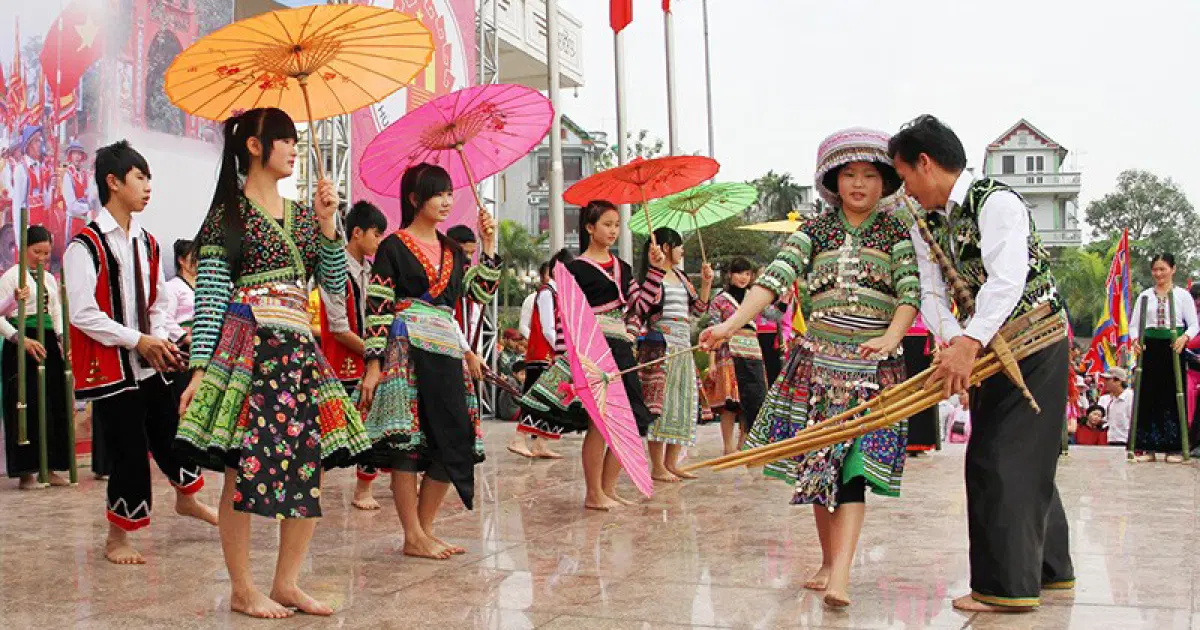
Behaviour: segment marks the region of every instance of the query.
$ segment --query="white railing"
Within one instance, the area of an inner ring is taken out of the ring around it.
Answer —
[[[1038,229],[1037,232],[1045,246],[1079,246],[1082,242],[1082,230],[1078,229]]]
[[[1067,187],[1079,187],[1081,183],[1081,173],[1011,173],[1009,174],[993,174],[992,176],[1012,186],[1022,187],[1033,186],[1062,188]]]

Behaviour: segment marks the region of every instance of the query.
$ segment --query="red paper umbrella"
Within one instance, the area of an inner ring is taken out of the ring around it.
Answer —
[[[701,156],[670,156],[651,159],[638,158],[625,165],[600,172],[576,183],[564,193],[564,200],[574,205],[583,206],[593,200],[603,199],[615,204],[641,203],[652,238],[653,228],[646,204],[648,200],[661,198],[686,190],[714,177],[720,169],[719,163],[712,158]]]

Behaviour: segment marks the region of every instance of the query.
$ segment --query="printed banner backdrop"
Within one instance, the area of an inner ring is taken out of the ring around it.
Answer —
[[[6,7],[0,14],[0,141],[7,152],[0,173],[0,262],[5,268],[14,262],[14,209],[23,204],[30,208],[30,224],[45,224],[56,237],[54,267],[58,267],[65,243],[99,208],[90,164],[96,147],[126,138],[148,159],[153,179],[152,201],[139,220],[168,247],[176,239],[194,236],[210,202],[220,155],[220,128],[215,123],[187,116],[171,104],[163,91],[163,74],[175,56],[198,38],[233,21],[234,0],[45,0]]]
[[[433,34],[436,48],[433,60],[424,72],[415,79],[412,85],[399,91],[375,106],[359,111],[352,116],[352,157],[355,173],[353,192],[355,199],[365,199],[379,206],[388,217],[390,230],[399,229],[401,214],[398,189],[393,195],[383,196],[370,191],[357,178],[357,166],[366,147],[378,133],[410,111],[437,97],[473,85],[476,73],[476,34],[474,24],[476,0],[357,0],[361,4],[393,8],[420,18]],[[474,230],[477,224],[477,213],[471,191],[464,189],[456,192],[454,209],[442,227],[442,231],[458,224],[466,224]]]

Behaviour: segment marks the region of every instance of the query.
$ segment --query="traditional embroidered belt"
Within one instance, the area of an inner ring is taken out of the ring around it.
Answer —
[[[604,336],[632,343],[635,338],[633,334],[631,334],[625,321],[623,308],[616,308],[596,315],[597,322]]]
[[[300,286],[288,283],[269,283],[236,288],[232,302],[245,304],[250,306],[257,324],[261,326],[291,330],[300,333],[311,334],[308,308],[308,295]]]
[[[762,351],[755,332],[744,328],[734,333],[728,342],[732,356],[737,358],[762,360]]]
[[[650,337],[653,333],[657,333],[667,345],[672,347],[679,346],[686,347],[690,345],[691,339],[691,326],[688,318],[669,318],[665,317],[654,323]]]
[[[462,359],[464,353],[460,343],[458,326],[449,307],[439,307],[417,299],[407,298],[395,301],[396,317],[392,327],[392,336],[406,336],[411,346],[428,352]]]

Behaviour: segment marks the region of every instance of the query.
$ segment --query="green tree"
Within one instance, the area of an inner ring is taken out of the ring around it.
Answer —
[[[1163,179],[1150,172],[1134,169],[1122,172],[1117,179],[1116,190],[1090,203],[1086,210],[1086,222],[1105,243],[1117,241],[1123,229],[1129,229],[1131,257],[1131,277],[1136,288],[1150,286],[1149,260],[1155,253],[1168,252],[1176,255],[1180,281],[1196,272],[1198,247],[1195,240],[1187,237],[1200,221],[1200,216],[1176,183],[1169,178]]]
[[[800,209],[805,200],[806,192],[808,188],[794,181],[790,173],[777,173],[772,170],[749,183],[755,186],[758,190],[759,196],[757,205],[746,212],[747,217],[755,221],[785,220],[790,212]]]
[[[626,131],[626,162],[638,157],[648,159],[663,155],[665,146],[664,140],[657,137],[651,138],[649,130],[643,129],[635,134]],[[616,144],[614,143],[598,156],[596,163],[596,172],[598,172],[612,168],[618,165]]]
[[[546,258],[546,244],[550,234],[544,232],[534,237],[521,225],[511,220],[503,220],[498,224],[497,241],[497,249],[502,259],[500,292],[501,305],[517,303],[524,299],[527,288],[520,278],[526,275]]]
[[[1051,261],[1051,267],[1060,295],[1067,305],[1072,327],[1077,334],[1087,337],[1091,336],[1102,312],[1107,293],[1105,284],[1112,257],[1086,248],[1063,248]]]

